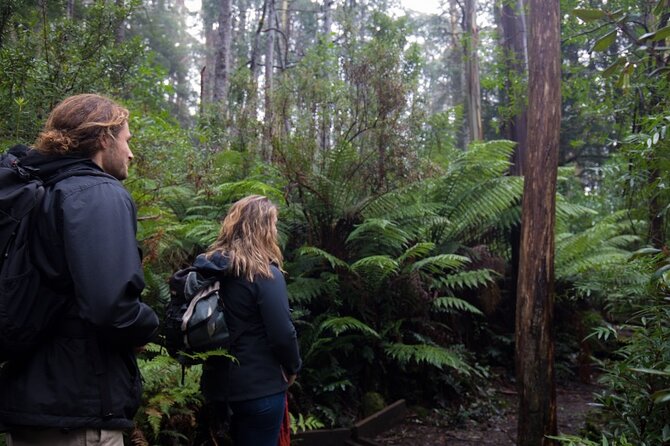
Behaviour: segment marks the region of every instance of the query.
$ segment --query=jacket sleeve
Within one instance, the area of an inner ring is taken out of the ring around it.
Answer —
[[[156,332],[158,325],[157,315],[150,307],[140,301],[140,295],[144,287],[144,277],[136,237],[136,211],[130,195],[121,185],[110,182],[102,182],[82,189],[64,198],[62,213],[62,227],[66,262],[74,283],[75,294],[81,318],[91,324],[105,342],[122,347],[140,346],[146,344]]]
[[[291,319],[288,303],[288,295],[285,281],[283,275],[279,269],[273,266],[272,270],[274,277],[270,279],[259,279],[259,294],[258,303],[271,349],[288,375],[296,374],[301,366],[301,361],[297,339],[296,331]]]

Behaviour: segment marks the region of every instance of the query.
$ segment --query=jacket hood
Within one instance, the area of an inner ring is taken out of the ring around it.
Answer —
[[[13,154],[19,158],[19,165],[36,170],[37,175],[45,181],[58,175],[63,172],[76,169],[94,169],[103,172],[103,170],[89,158],[79,156],[65,155],[46,155],[42,154],[36,150],[23,146],[16,146],[9,150]]]
[[[215,252],[209,259],[204,253],[197,256],[193,264],[196,269],[206,274],[220,274],[228,272],[230,269],[230,262],[228,257],[219,252]]]

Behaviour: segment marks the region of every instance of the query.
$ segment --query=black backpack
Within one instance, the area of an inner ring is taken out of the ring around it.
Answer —
[[[231,357],[229,351],[234,339],[231,335],[226,322],[226,309],[220,294],[220,282],[218,278],[204,275],[193,267],[179,270],[169,279],[170,291],[170,298],[166,305],[163,332],[166,348],[169,354],[184,365],[189,365],[202,362],[210,355]]]
[[[48,333],[65,303],[64,299],[44,298],[39,294],[41,276],[31,260],[30,243],[31,235],[35,227],[35,216],[44,195],[46,188],[67,177],[77,175],[91,175],[110,176],[102,172],[87,172],[66,171],[45,182],[39,176],[39,170],[20,164],[29,149],[26,145],[13,146],[7,153],[0,155],[0,246],[2,257],[0,257],[0,363],[30,353]]]

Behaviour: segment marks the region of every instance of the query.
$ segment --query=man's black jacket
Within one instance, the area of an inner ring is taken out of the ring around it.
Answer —
[[[34,233],[32,259],[42,274],[41,291],[44,299],[56,299],[62,302],[63,310],[49,337],[39,349],[24,358],[6,363],[0,372],[0,420],[9,425],[72,428],[124,429],[132,426],[132,420],[140,403],[141,381],[135,357],[135,348],[148,342],[157,330],[158,319],[154,311],[139,299],[144,286],[142,267],[136,239],[136,208],[128,192],[117,179],[103,174],[101,169],[89,159],[69,157],[48,157],[30,151],[21,163],[36,168],[44,180],[57,175],[66,170],[77,170],[77,175],[66,178],[47,188]]]

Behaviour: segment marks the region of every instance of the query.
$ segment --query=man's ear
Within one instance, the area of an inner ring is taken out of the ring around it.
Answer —
[[[112,140],[110,136],[106,134],[104,134],[99,137],[99,145],[101,150],[108,150],[111,145]]]

